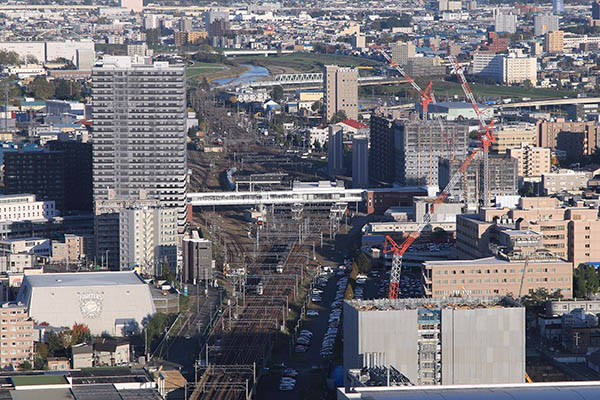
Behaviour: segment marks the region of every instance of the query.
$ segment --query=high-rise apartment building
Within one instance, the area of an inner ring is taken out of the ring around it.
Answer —
[[[535,177],[540,177],[544,174],[550,172],[551,162],[550,158],[551,154],[550,148],[536,147],[529,145],[525,145],[521,147],[509,149],[509,153],[510,157],[517,159],[518,171],[518,176],[528,178]]]
[[[454,157],[458,160],[464,160],[467,154],[468,140],[468,125],[449,121],[445,122],[443,132],[437,121],[423,120],[417,121],[398,120],[394,121],[394,162],[396,174],[395,180],[405,186],[438,186],[438,164],[441,157],[449,156],[450,152],[454,152]],[[451,150],[446,138],[452,138]]]
[[[600,146],[600,127],[597,123],[592,121],[578,122],[572,122],[561,120],[555,122],[543,120],[537,123],[538,135],[538,146],[564,150],[567,154],[567,158],[577,163],[584,155],[592,155],[596,148]]]
[[[369,163],[368,156],[369,152],[368,137],[365,135],[355,135],[352,140],[352,188],[368,188],[369,182]]]
[[[175,272],[177,263],[177,210],[173,208],[141,206],[134,204],[132,206],[119,209],[120,270],[129,270],[139,266],[144,274],[150,276],[161,275],[163,267],[166,265]]]
[[[326,108],[326,120],[331,120],[337,112],[342,111],[346,114],[347,118],[357,120],[358,118],[358,70],[354,68],[341,67],[333,65],[326,65],[323,70],[324,88],[324,100]]]
[[[564,31],[560,30],[556,30],[558,31],[548,32],[545,34],[544,47],[544,51],[548,53],[562,53],[564,50]]]
[[[192,20],[193,19],[184,17],[180,19],[178,24],[179,26],[179,31],[182,32],[191,32],[192,30]]]
[[[527,57],[514,53],[506,54],[483,53],[479,52],[474,54],[473,63],[473,74],[491,78],[499,82],[508,84],[517,83],[522,83],[526,81],[533,83],[537,82],[537,59],[534,57]]]
[[[401,66],[407,65],[409,58],[415,57],[416,53],[416,46],[411,42],[399,42],[391,45],[392,61],[396,63]]]
[[[506,14],[498,13],[494,19],[494,31],[498,33],[511,33],[511,34],[516,32],[517,24],[517,16],[512,14]]]
[[[559,16],[550,14],[539,14],[534,17],[534,30],[535,36],[540,36],[553,31],[559,30]]]
[[[147,59],[118,56],[110,57],[106,56],[102,65],[94,67],[92,71],[94,134],[93,154],[94,198],[95,202],[109,200],[109,192],[113,192],[113,199],[124,199],[135,200],[143,197],[158,200],[161,206],[176,208],[178,213],[178,232],[183,233],[186,225],[187,164],[186,147],[186,102],[185,65],[169,65],[167,61],[150,63]]]
[[[28,362],[33,366],[34,354],[34,322],[28,315],[27,307],[21,303],[3,303],[0,307],[0,328],[1,332],[0,345],[0,366],[3,370],[10,369],[23,369],[23,362]]]
[[[369,137],[371,146],[369,152],[369,172],[375,181],[390,184],[394,182],[396,178],[394,143],[394,120],[385,116],[376,115],[372,115],[370,119],[370,133]]]
[[[444,385],[496,383],[523,383],[525,379],[525,309],[509,299],[492,298],[455,298],[453,299],[407,299],[353,300],[344,302],[343,338],[344,342],[344,371],[366,367],[373,364],[395,367],[415,385]],[[451,278],[461,279],[457,275]]]

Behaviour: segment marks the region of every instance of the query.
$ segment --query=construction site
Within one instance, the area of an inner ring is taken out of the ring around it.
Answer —
[[[223,146],[229,157],[192,157],[192,186],[223,189],[224,193],[189,193],[190,204],[194,209],[194,224],[213,242],[218,253],[216,280],[227,296],[205,330],[194,365],[193,379],[186,386],[186,397],[193,399],[248,399],[257,396],[258,382],[270,368],[274,353],[288,347],[290,352],[300,327],[298,320],[304,316],[311,301],[312,283],[327,263],[334,267],[343,260],[342,247],[335,244],[336,234],[349,228],[348,221],[363,200],[361,191],[351,192],[340,182],[313,181],[327,177],[323,163],[279,151],[267,151],[261,146],[254,151],[240,151],[245,142],[250,148],[260,142],[255,130],[233,129],[235,136],[218,124],[213,128],[225,136]],[[516,305],[500,306],[498,300],[474,303],[464,299],[461,304],[420,299],[399,300],[399,284],[402,272],[402,256],[430,222],[436,206],[445,201],[476,156],[481,157],[483,166],[482,205],[490,204],[488,154],[493,122],[487,125],[462,76],[461,83],[479,118],[482,143],[468,154],[467,126],[428,120],[427,105],[436,102],[430,84],[424,91],[395,64],[391,63],[422,96],[422,123],[405,123],[404,157],[397,157],[393,166],[411,175],[410,182],[421,185],[437,185],[439,157],[463,160],[413,232],[400,245],[387,235],[383,253],[391,253],[393,262],[387,290],[388,300],[377,300],[373,303],[344,303],[344,336],[343,355],[344,371],[368,365],[382,367],[398,381],[415,384],[470,383],[474,378],[496,383],[521,383],[525,376],[524,309]],[[210,116],[212,103],[196,97],[193,103],[205,117]],[[490,342],[476,343],[495,333],[500,335],[492,353],[484,351]],[[315,368],[326,368],[331,352],[323,350]],[[393,346],[399,335],[408,338],[404,346]],[[343,292],[348,278],[341,278],[337,288]],[[463,76],[460,67],[454,59],[456,74]],[[216,169],[222,171],[218,178],[212,172]],[[291,183],[309,178],[312,182]],[[411,148],[418,136],[417,149]],[[423,127],[427,127],[428,135],[423,135]],[[491,372],[490,364],[499,370]],[[429,151],[429,158],[420,155]]]
[[[365,366],[392,367],[403,374],[414,385],[431,385],[493,383],[521,383],[525,381],[525,309],[510,298],[447,298],[443,299],[392,299],[349,301],[344,304],[344,372]],[[401,346],[393,345],[399,337],[403,338]]]

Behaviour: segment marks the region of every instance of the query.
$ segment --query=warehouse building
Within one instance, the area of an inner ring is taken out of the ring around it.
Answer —
[[[100,335],[104,333],[114,336],[125,336],[139,331],[146,320],[156,312],[149,287],[134,271],[118,272],[54,273],[36,275],[25,275],[17,299],[27,306],[31,318],[38,324],[47,323],[52,327],[71,327],[75,323],[83,323],[88,326],[92,335]]]
[[[454,298],[441,300],[423,299],[387,299],[363,301],[353,300],[344,302],[344,372],[371,364],[374,358],[378,358],[381,365],[394,367],[416,385],[483,384],[524,383],[525,377],[525,309],[509,299],[491,298],[474,298],[466,299]]]

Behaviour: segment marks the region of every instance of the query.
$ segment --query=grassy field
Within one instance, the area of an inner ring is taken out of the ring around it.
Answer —
[[[373,66],[382,64],[380,62],[359,57],[334,55],[335,54],[317,54],[300,52],[296,53],[268,57],[260,56],[242,56],[236,57],[236,61],[240,63],[251,63],[262,66],[269,69],[276,68],[282,69],[288,72],[320,72],[324,64],[333,64],[343,66]]]
[[[205,76],[213,73],[223,71],[226,67],[222,64],[209,63],[199,62],[195,62],[193,66],[189,66],[186,71],[186,75],[188,79],[198,79],[199,76]]]
[[[521,99],[525,97],[535,99],[571,97],[575,97],[577,93],[573,90],[546,88],[535,88],[527,89],[523,87],[513,86],[506,86],[479,84],[472,83],[468,84],[478,101],[496,100],[503,98]],[[450,98],[457,96],[461,99],[464,99],[464,93],[459,83],[440,80],[433,80],[433,89],[436,96],[439,100]],[[418,95],[409,85],[401,85],[399,86],[381,86],[372,89],[366,88],[360,88],[364,95],[398,95],[404,98],[405,92],[410,98]],[[429,81],[417,79],[417,83],[423,88],[427,86]]]

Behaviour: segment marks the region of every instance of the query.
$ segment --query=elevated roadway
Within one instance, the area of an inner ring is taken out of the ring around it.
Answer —
[[[589,97],[585,98],[566,98],[554,99],[532,100],[517,102],[498,104],[491,106],[494,108],[502,109],[521,108],[534,107],[557,106],[576,104],[596,104],[600,103],[600,97]]]

